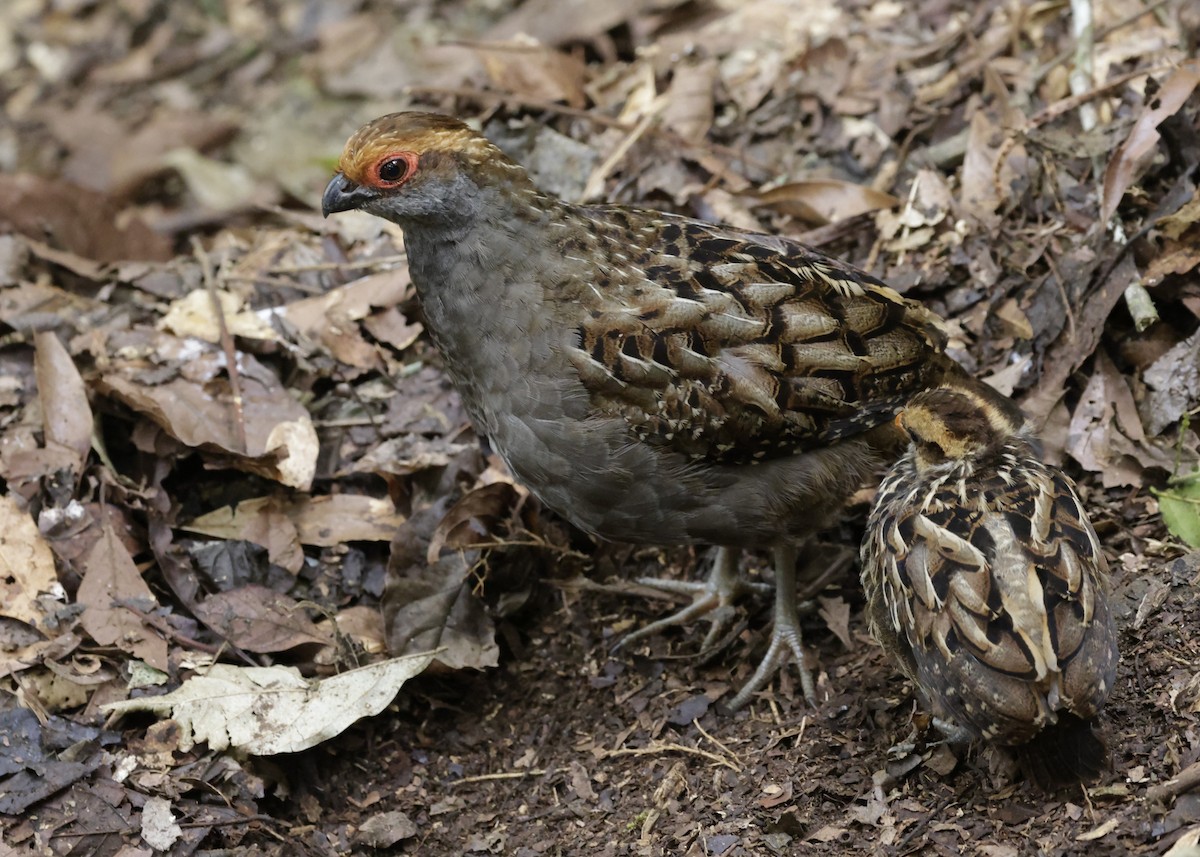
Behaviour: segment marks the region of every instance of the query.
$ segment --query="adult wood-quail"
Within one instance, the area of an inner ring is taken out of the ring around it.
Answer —
[[[621,205],[573,205],[538,191],[524,170],[485,138],[448,116],[411,112],[387,115],[365,125],[349,140],[323,197],[323,212],[360,209],[400,225],[426,325],[475,425],[534,496],[584,530],[607,539],[649,544],[711,544],[722,548],[693,605],[655,627],[725,604],[738,592],[736,549],[772,548],[777,591],[772,644],[757,671],[730,705],[739,708],[792,654],[798,661],[806,698],[816,698],[796,615],[795,560],[803,540],[835,520],[846,498],[899,453],[904,435],[892,424],[895,412],[913,394],[960,370],[944,356],[934,316],[865,273],[792,241]]]
[[[1044,462],[1017,406],[992,391],[956,389],[952,386],[916,394],[899,419],[911,437],[910,447],[884,478],[870,516],[862,550],[862,579],[868,600],[867,615],[873,634],[926,698],[943,731],[956,738],[978,737],[995,744],[1014,748],[1025,769],[1044,787],[1095,777],[1105,762],[1105,748],[1091,727],[1114,682],[1118,656],[1115,630],[1106,598],[1107,563],[1071,479]]]

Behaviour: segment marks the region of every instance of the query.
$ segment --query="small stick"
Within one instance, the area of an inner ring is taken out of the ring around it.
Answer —
[[[1200,761],[1193,763],[1184,769],[1175,777],[1165,783],[1153,787],[1147,790],[1146,796],[1149,801],[1157,802],[1176,795],[1188,792],[1200,784]]]

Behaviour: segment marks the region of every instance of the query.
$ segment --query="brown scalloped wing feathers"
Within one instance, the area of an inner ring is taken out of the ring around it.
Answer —
[[[932,315],[866,274],[792,241],[728,230],[683,218],[611,207],[584,209],[594,221],[594,246],[566,248],[590,259],[601,258],[600,276],[573,296],[591,312],[578,331],[579,347],[569,355],[600,412],[624,416],[638,437],[708,461],[755,460],[804,450],[858,434],[889,420],[913,393],[935,383],[949,367]]]

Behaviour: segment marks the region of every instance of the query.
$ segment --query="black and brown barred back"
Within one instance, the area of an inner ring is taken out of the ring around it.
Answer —
[[[1061,725],[1086,724],[1100,711],[1113,684],[1118,657],[1115,631],[1106,596],[1107,562],[1073,485],[1063,473],[1041,462],[1026,430],[1003,431],[1012,422],[1006,415],[981,415],[987,430],[957,446],[945,439],[965,440],[962,434],[937,423],[938,392],[917,395],[910,408],[917,415],[913,444],[883,480],[864,538],[862,574],[872,632],[929,700],[935,712],[988,741],[1007,746],[1024,745]],[[956,453],[938,460],[919,452],[925,442]],[[1095,759],[1080,761],[1080,773],[1096,770]]]
[[[592,247],[566,247],[566,252],[611,259],[600,280],[581,284],[569,294],[589,310],[578,332],[578,349],[568,355],[600,412],[624,416],[637,436],[709,462],[753,461],[807,450],[864,432],[890,419],[914,392],[927,388],[958,368],[942,355],[944,340],[931,313],[864,273],[789,240],[743,233],[679,217],[616,207],[568,208],[568,217],[591,218],[592,229],[571,232],[591,236]]]

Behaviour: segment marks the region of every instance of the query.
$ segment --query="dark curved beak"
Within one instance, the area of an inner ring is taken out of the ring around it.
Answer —
[[[336,173],[327,185],[322,197],[322,213],[326,217],[333,213],[356,209],[379,195],[377,191],[357,185],[349,180],[341,173]]]

